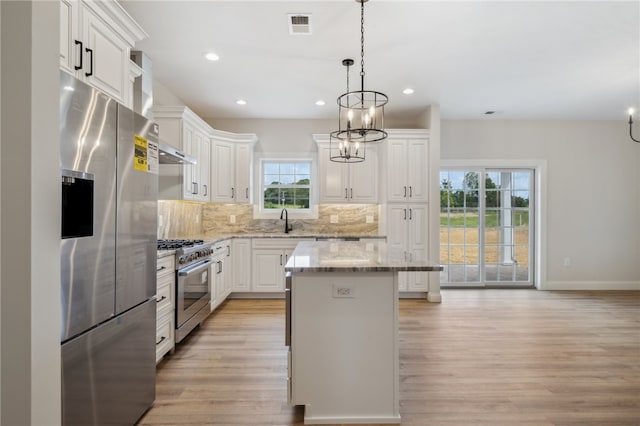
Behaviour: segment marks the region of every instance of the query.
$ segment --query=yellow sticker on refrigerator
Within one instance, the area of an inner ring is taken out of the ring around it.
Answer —
[[[134,137],[134,169],[145,172],[147,172],[147,139],[144,137],[136,134]]]

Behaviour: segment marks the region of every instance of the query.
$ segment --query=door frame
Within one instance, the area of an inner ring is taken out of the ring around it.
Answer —
[[[547,263],[546,258],[547,254],[546,237],[547,209],[546,194],[548,193],[547,188],[547,161],[542,159],[441,159],[440,164],[440,168],[457,168],[461,169],[468,168],[508,169],[521,168],[526,168],[534,170],[534,221],[534,255],[533,253],[534,264],[532,267],[534,275],[533,280],[534,287],[537,289],[544,289],[547,279]]]

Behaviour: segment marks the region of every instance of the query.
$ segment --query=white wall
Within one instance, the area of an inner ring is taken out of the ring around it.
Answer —
[[[546,160],[547,168],[546,184],[547,194],[543,194],[547,212],[546,225],[542,236],[547,252],[542,254],[546,269],[543,273],[543,289],[640,289],[640,172],[640,145],[629,140],[627,123],[622,117],[620,121],[558,121],[448,120],[442,121],[441,160],[479,159],[498,160],[520,160],[533,159]],[[563,267],[563,259],[571,258],[571,266]]]
[[[0,311],[1,345],[1,385],[2,409],[0,423],[4,425],[59,425],[61,420],[60,341],[60,267],[59,256],[60,203],[59,164],[57,160],[59,153],[59,2],[28,1],[4,2],[0,3],[2,24],[1,54],[2,58],[2,108],[2,137],[0,161],[1,183],[1,274],[0,289],[2,306]]]

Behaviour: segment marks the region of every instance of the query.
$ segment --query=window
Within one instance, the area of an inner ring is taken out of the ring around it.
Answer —
[[[286,209],[300,211],[309,211],[311,208],[311,176],[312,162],[309,160],[263,160],[262,165],[262,186],[260,206],[263,211]]]

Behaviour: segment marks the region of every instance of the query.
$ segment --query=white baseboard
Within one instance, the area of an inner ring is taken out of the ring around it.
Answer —
[[[538,289],[542,290],[633,290],[640,291],[640,281],[548,281]]]

